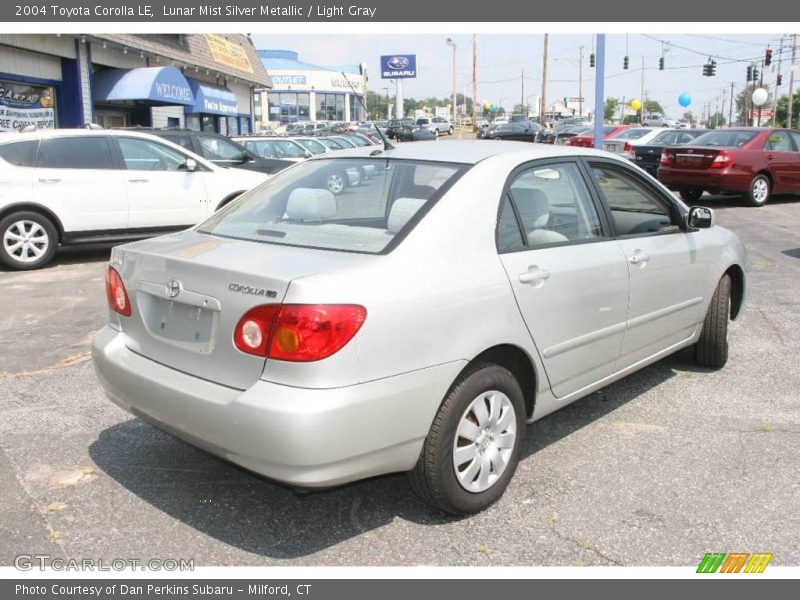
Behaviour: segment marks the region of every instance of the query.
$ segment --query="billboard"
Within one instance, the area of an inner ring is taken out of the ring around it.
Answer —
[[[43,129],[55,128],[55,93],[52,87],[44,87],[0,81],[0,131],[11,131],[18,130],[30,125]]]
[[[386,55],[381,57],[380,63],[381,65],[381,79],[388,79],[416,78],[417,74],[416,55]]]

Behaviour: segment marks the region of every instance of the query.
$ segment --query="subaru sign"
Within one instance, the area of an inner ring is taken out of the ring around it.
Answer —
[[[381,78],[386,79],[415,78],[417,74],[416,55],[388,55],[386,56],[381,56]]]

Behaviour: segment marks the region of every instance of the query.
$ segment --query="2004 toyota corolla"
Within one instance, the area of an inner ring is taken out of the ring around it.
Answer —
[[[110,398],[120,406],[176,436],[260,474],[299,487],[325,487],[385,473],[408,471],[413,488],[426,501],[452,514],[480,511],[501,496],[516,468],[527,424],[681,348],[693,345],[698,363],[718,369],[728,360],[728,322],[740,313],[745,293],[744,248],[733,233],[715,224],[711,209],[688,208],[642,171],[611,155],[596,150],[499,142],[455,142],[404,144],[398,149],[345,152],[295,165],[188,231],[115,248],[106,277],[111,322],[93,340],[94,365]],[[335,197],[324,185],[330,173],[368,165],[375,175]]]

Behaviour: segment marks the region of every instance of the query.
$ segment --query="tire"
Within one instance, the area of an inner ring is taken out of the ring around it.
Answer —
[[[454,133],[454,129],[451,125],[448,132],[448,134],[452,136]]]
[[[439,139],[438,138],[440,137],[440,133],[438,129],[439,128],[435,128],[434,131],[435,138]]]
[[[325,178],[324,183],[325,186],[332,194],[337,195],[341,194],[348,185],[348,175],[344,172],[335,172],[330,174]]]
[[[416,466],[408,475],[413,490],[425,502],[445,512],[456,515],[472,514],[485,509],[502,496],[517,467],[525,433],[526,420],[525,403],[519,383],[507,369],[488,363],[478,363],[461,375],[452,386],[436,414]],[[454,457],[455,447],[462,448],[461,465],[457,466]],[[477,435],[473,441],[457,434],[460,426],[472,436]],[[487,406],[493,404],[499,407],[493,418]],[[481,420],[476,417],[480,412],[484,413]],[[486,426],[479,426],[483,419]]]
[[[16,270],[31,270],[40,268],[50,262],[54,256],[58,245],[58,232],[52,221],[39,213],[27,211],[21,211],[8,215],[0,221],[0,237],[2,245],[0,249],[0,262],[11,269]]]
[[[748,205],[754,207],[760,207],[765,205],[769,198],[771,191],[771,185],[770,180],[764,173],[755,175],[750,184],[749,190],[745,197],[745,200]]]
[[[728,327],[730,311],[731,283],[730,275],[725,274],[719,282],[713,296],[703,324],[701,335],[695,346],[695,360],[699,365],[715,369],[721,368],[726,364],[728,356]]]
[[[687,202],[695,202],[700,199],[703,193],[703,188],[684,188],[679,191],[679,193],[682,199]]]

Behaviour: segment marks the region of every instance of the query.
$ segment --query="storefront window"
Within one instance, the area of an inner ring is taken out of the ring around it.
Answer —
[[[340,121],[346,120],[345,113],[345,95],[336,95],[336,115],[335,120]]]
[[[219,117],[214,115],[207,115],[203,114],[201,117],[201,130],[205,132],[212,132],[219,133],[220,129]]]
[[[239,117],[240,125],[239,130],[241,135],[247,135],[251,133],[250,126],[251,122],[249,117]]]
[[[195,114],[189,114],[191,115],[186,115],[185,120],[186,128],[193,131],[200,131],[201,129],[200,116]]]
[[[239,118],[236,116],[227,117],[227,135],[229,136],[240,135],[239,124]]]
[[[297,93],[298,115],[298,120],[303,121],[309,120],[310,116],[310,102],[309,93]]]

